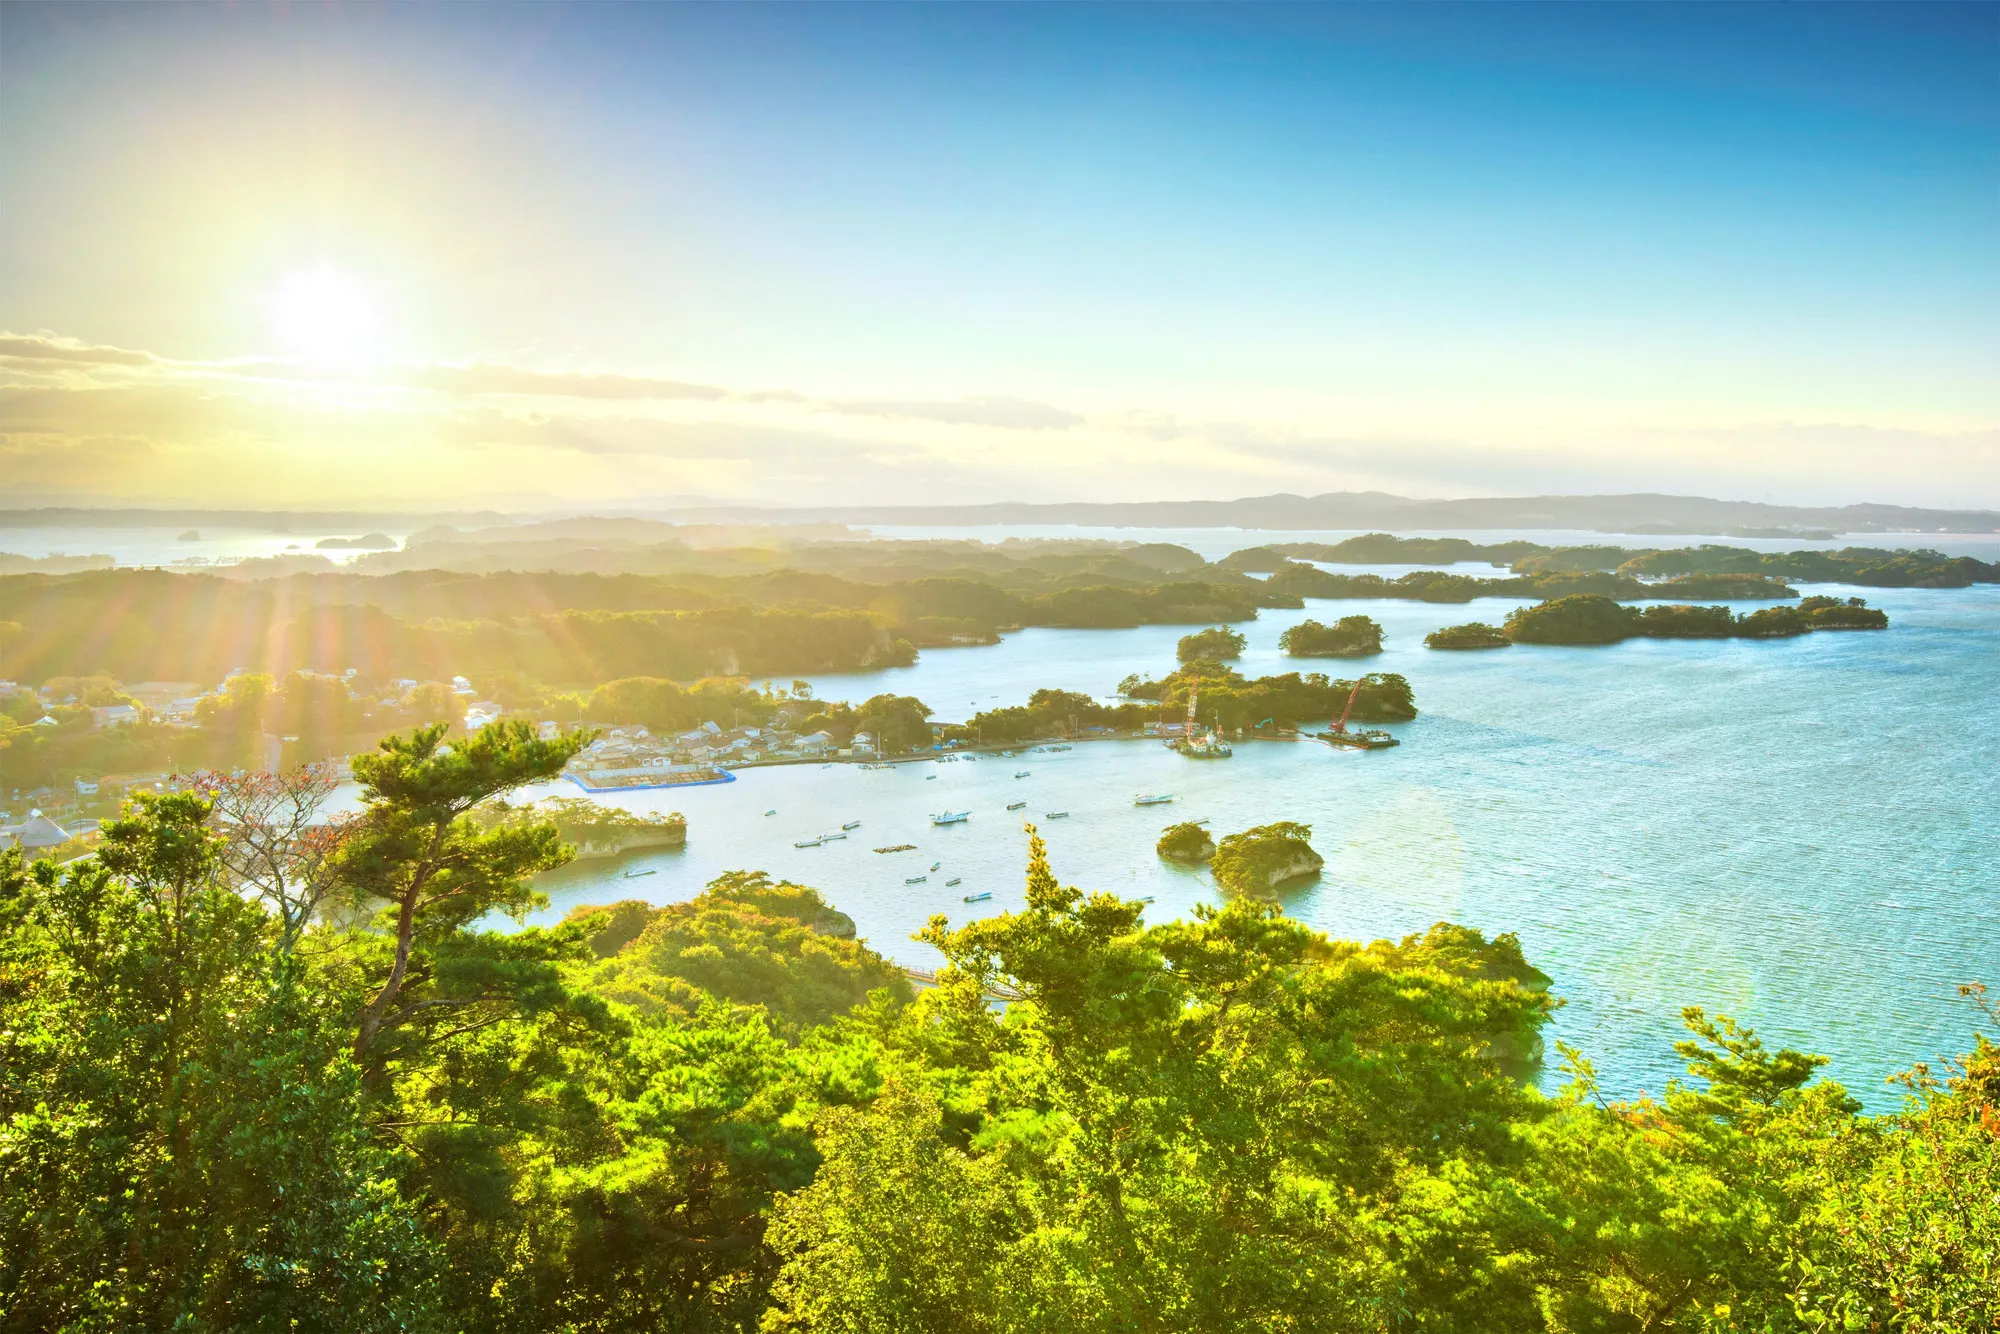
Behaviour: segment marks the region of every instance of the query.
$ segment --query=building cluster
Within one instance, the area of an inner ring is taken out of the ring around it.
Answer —
[[[688,781],[739,765],[845,757],[872,758],[878,753],[871,733],[857,733],[849,746],[841,747],[826,730],[802,734],[782,726],[744,726],[724,729],[712,720],[682,733],[656,735],[643,726],[601,726],[601,734],[571,763],[570,770],[593,787],[650,779],[663,782]],[[545,724],[552,734],[555,725]]]

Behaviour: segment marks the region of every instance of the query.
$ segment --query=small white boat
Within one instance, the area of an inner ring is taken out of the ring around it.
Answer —
[[[1140,807],[1171,803],[1174,799],[1171,794],[1153,794],[1136,797],[1133,804]]]
[[[807,840],[795,841],[794,848],[802,848],[817,847],[821,845],[821,840],[817,838]]]
[[[969,821],[970,811],[953,812],[948,810],[931,815],[931,823],[936,826],[955,824]]]
[[[1006,809],[1010,811],[1024,809],[1028,803],[1024,801],[1009,803]]]
[[[926,874],[913,877],[908,877],[905,881],[906,884],[916,884],[926,882],[928,878]]]
[[[843,831],[850,831],[859,827],[863,823],[859,820],[847,822],[842,825]]]
[[[849,836],[844,832],[825,833],[818,837],[820,842],[840,840],[844,840]]]
[[[990,900],[993,895],[989,892],[983,892],[978,894],[963,896],[962,901],[966,903],[976,903]]]
[[[1069,818],[1070,813],[1066,810],[1062,811],[1045,812],[1044,819],[1052,819]]]
[[[955,887],[962,883],[962,878],[955,877],[946,882],[946,887]]]
[[[623,874],[623,878],[638,878],[655,875],[658,873],[657,869],[647,869],[645,870],[636,870],[628,871]]]
[[[1028,777],[1031,771],[1024,770],[1022,771],[1017,771],[1014,776],[1017,779]]]

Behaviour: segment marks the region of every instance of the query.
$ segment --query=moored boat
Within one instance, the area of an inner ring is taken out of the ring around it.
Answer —
[[[970,810],[955,812],[947,810],[943,812],[932,814],[930,818],[933,825],[940,826],[967,822],[970,817]]]

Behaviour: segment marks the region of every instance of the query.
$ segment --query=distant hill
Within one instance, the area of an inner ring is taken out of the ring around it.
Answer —
[[[646,511],[620,506],[612,518],[568,518],[517,533],[520,538],[553,536],[555,528],[583,529],[601,537],[606,526],[648,527],[651,520],[688,524],[907,524],[954,525],[1068,524],[1145,527],[1240,527],[1250,529],[1335,529],[1428,530],[1561,529],[1637,535],[1800,536],[1895,532],[2000,533],[2000,509],[1947,510],[1878,504],[1810,507],[1646,493],[1615,495],[1506,497],[1426,500],[1370,491],[1303,496],[1288,494],[1221,500],[787,508],[715,505]],[[310,530],[387,528],[408,531],[431,525],[477,532],[482,541],[500,538],[494,530],[540,517],[494,513],[422,513],[67,508],[0,511],[0,527],[188,526]]]
[[[2000,532],[2000,510],[1945,510],[1877,504],[1809,507],[1657,494],[1514,497],[1420,500],[1379,492],[1334,492],[1311,497],[1283,494],[1222,501],[1015,503],[951,506],[857,506],[783,510],[747,507],[709,507],[668,511],[663,517],[702,522],[787,519],[879,524],[1071,524],[1158,527],[1239,527],[1261,529],[1565,529],[1622,533],[1672,533],[1729,536],[1888,532]]]

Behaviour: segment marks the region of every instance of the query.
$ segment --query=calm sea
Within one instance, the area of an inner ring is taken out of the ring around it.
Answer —
[[[1278,819],[1308,823],[1327,864],[1321,877],[1284,895],[1287,911],[1334,936],[1363,940],[1415,933],[1442,919],[1517,934],[1564,1001],[1552,1034],[1584,1049],[1614,1093],[1656,1090],[1679,1069],[1670,1047],[1688,1003],[1738,1016],[1767,1039],[1829,1055],[1832,1073],[1876,1109],[1896,1101],[1888,1073],[1966,1047],[1976,1014],[1955,996],[1957,983],[2000,976],[2000,587],[1895,591],[1816,586],[1810,591],[1865,596],[1893,617],[1887,633],[1822,633],[1782,642],[1640,642],[1586,649],[1528,647],[1459,655],[1422,649],[1425,632],[1467,619],[1502,621],[1512,601],[1448,607],[1391,601],[1315,603],[1248,623],[1247,675],[1293,669],[1276,640],[1297,619],[1366,612],[1386,627],[1387,651],[1365,667],[1408,675],[1422,711],[1394,750],[1356,754],[1309,743],[1243,742],[1231,761],[1189,762],[1150,742],[1083,743],[1071,750],[877,770],[812,766],[744,770],[734,784],[623,797],[633,809],[685,811],[692,831],[686,850],[576,866],[549,878],[551,920],[575,905],[631,897],[678,902],[724,869],[760,869],[822,888],[879,950],[914,965],[936,962],[910,935],[936,912],[958,922],[1020,906],[1028,818],[1038,823],[1065,882],[1154,901],[1148,915],[1167,919],[1219,898],[1207,875],[1160,862],[1152,846],[1164,824],[1202,818],[1221,834]],[[950,721],[1053,685],[1108,696],[1125,674],[1168,671],[1182,626],[1107,631],[1021,630],[997,646],[927,651],[912,668],[813,679],[822,698],[913,693]],[[1214,556],[1272,535],[1114,530],[1119,536],[1195,541]],[[806,850],[792,844],[859,819],[849,839]],[[1994,540],[1959,540],[1947,547],[1993,559]],[[929,813],[970,809],[970,822],[937,829]],[[1173,793],[1172,806],[1134,807],[1138,794]],[[884,855],[871,848],[908,842],[918,851]]]
[[[1655,1090],[1678,1069],[1671,1050],[1683,1004],[1733,1013],[1767,1038],[1830,1055],[1833,1073],[1876,1109],[1894,1102],[1885,1074],[1966,1047],[1975,1015],[1954,993],[1959,982],[2000,978],[2000,587],[1897,591],[1814,587],[1809,591],[1862,595],[1892,614],[1887,633],[1823,633],[1785,642],[1636,642],[1590,650],[1527,647],[1464,655],[1423,650],[1425,632],[1469,618],[1498,623],[1515,603],[1320,602],[1247,623],[1246,674],[1356,664],[1298,664],[1277,653],[1278,634],[1297,619],[1367,613],[1386,626],[1387,651],[1364,666],[1408,675],[1422,711],[1389,752],[1338,752],[1313,743],[1244,742],[1230,761],[1193,762],[1149,742],[1085,743],[1067,751],[875,771],[815,766],[745,770],[735,784],[622,797],[633,809],[685,811],[692,831],[686,850],[577,865],[549,878],[551,920],[575,905],[630,897],[682,901],[724,869],[761,869],[822,888],[879,950],[914,965],[936,961],[911,935],[935,912],[957,922],[1020,905],[1027,818],[1037,821],[1066,882],[1153,900],[1156,920],[1218,899],[1206,874],[1160,863],[1151,849],[1165,823],[1203,818],[1220,834],[1283,818],[1311,825],[1326,871],[1284,896],[1286,909],[1325,932],[1354,940],[1401,936],[1447,919],[1518,936],[1564,1000],[1553,1034],[1585,1049],[1614,1093]],[[1052,685],[1108,697],[1125,674],[1168,671],[1182,626],[1110,631],[1023,630],[990,647],[927,651],[913,668],[813,679],[823,698],[914,693],[949,721]],[[183,545],[172,531],[0,531],[0,550],[108,551],[126,563],[273,552],[324,534],[215,533]],[[1273,540],[1337,540],[1348,533],[988,527],[877,530],[901,537],[1085,536],[1184,543],[1210,557]],[[2000,537],[1883,534],[1848,541],[2000,558]],[[1464,537],[1673,546],[1705,539],[1535,532]],[[806,850],[792,844],[860,819],[849,839]],[[970,809],[970,822],[936,829],[929,813]],[[1846,544],[1764,539],[1734,543],[1769,549]],[[1170,806],[1133,807],[1136,795],[1173,793]],[[871,848],[907,842],[919,850],[883,856]]]

